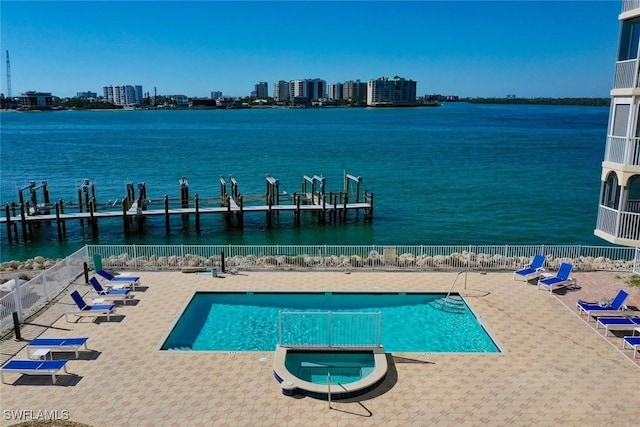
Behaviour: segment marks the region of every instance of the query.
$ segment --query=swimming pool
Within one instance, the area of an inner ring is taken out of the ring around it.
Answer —
[[[278,320],[280,312],[317,312],[321,311],[342,312],[381,312],[381,343],[388,352],[480,352],[493,353],[500,352],[499,348],[462,298],[452,294],[452,298],[459,302],[454,309],[443,309],[444,293],[382,293],[310,292],[298,293],[266,292],[196,292],[176,322],[161,347],[162,350],[255,351],[273,351],[278,343]]]

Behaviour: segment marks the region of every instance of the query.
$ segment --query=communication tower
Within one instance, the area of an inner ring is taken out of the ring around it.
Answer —
[[[12,97],[11,82],[10,63],[9,50],[7,50],[6,53],[6,63],[7,83],[7,96],[10,100]]]

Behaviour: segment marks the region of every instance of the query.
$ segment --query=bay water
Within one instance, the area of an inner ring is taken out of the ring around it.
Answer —
[[[344,172],[362,177],[362,188],[374,193],[374,221],[352,214],[346,224],[320,224],[312,215],[303,215],[301,226],[294,226],[293,213],[282,213],[269,228],[263,214],[245,214],[244,228],[227,227],[222,215],[202,215],[200,234],[195,231],[195,219],[184,222],[178,217],[172,218],[170,234],[166,234],[162,215],[148,220],[142,233],[124,237],[122,219],[100,220],[98,238],[93,240],[89,227],[80,228],[78,221],[67,221],[67,240],[59,244],[55,224],[39,226],[32,242],[8,242],[5,226],[0,227],[1,260],[26,259],[34,256],[63,257],[85,244],[384,244],[388,245],[493,244],[567,244],[606,245],[594,235],[609,108],[603,107],[519,105],[491,105],[448,103],[441,107],[368,109],[363,108],[111,111],[0,112],[0,205],[18,200],[18,189],[33,181],[47,180],[52,201],[77,202],[77,191],[84,178],[94,183],[98,204],[110,204],[124,197],[126,182],[145,182],[152,209],[162,209],[164,194],[175,200],[180,196],[180,178],[188,178],[190,199],[197,193],[203,201],[220,201],[220,175],[233,175],[246,201],[265,205],[266,173],[280,180],[281,203],[291,203],[290,195],[301,190],[304,175],[326,177],[326,191],[342,191]]]

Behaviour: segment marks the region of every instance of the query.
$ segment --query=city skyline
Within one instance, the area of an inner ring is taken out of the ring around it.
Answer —
[[[127,2],[29,2],[3,1],[0,18],[2,51],[10,50],[12,96],[31,90],[50,92],[59,97],[71,97],[80,91],[99,91],[106,84],[140,84],[144,91],[200,97],[209,96],[212,91],[220,91],[226,96],[248,96],[258,82],[267,82],[272,97],[274,83],[280,80],[319,78],[330,84],[358,79],[362,81],[399,75],[417,82],[417,94],[454,94],[464,97],[502,97],[509,93],[522,97],[609,97],[616,51],[609,40],[617,38],[620,3],[608,1],[572,2],[568,1],[368,2],[207,2]],[[2,60],[0,91],[7,95],[6,62]],[[109,21],[108,16],[122,16],[123,10],[128,19]]]

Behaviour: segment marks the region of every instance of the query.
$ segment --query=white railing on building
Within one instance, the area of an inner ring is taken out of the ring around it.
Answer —
[[[598,211],[596,229],[616,238],[619,238],[640,241],[640,212],[633,212],[619,211],[615,209],[600,205]]]
[[[605,153],[605,161],[620,164],[624,164],[625,158],[625,153],[627,142],[627,138],[624,137],[608,136],[607,141]]]
[[[629,139],[626,149],[625,153],[625,165],[636,166],[640,166],[640,138],[634,137]]]
[[[638,83],[638,66],[638,59],[631,59],[616,62],[614,82],[614,89],[627,88],[634,88]]]
[[[177,270],[185,267],[222,268],[223,258],[225,269],[282,270],[292,269],[317,270],[456,270],[464,269],[477,270],[511,270],[527,264],[536,253],[547,255],[548,268],[557,268],[561,262],[572,262],[576,271],[611,270],[631,271],[635,248],[612,246],[549,245],[407,245],[403,246],[379,245],[185,245],[164,246],[144,245],[108,245],[104,246],[87,246],[90,263],[94,255],[101,256],[103,268],[138,270]],[[617,211],[601,206],[599,210],[598,228],[606,232],[616,231]]]
[[[279,312],[279,336],[278,343],[283,346],[308,347],[365,347],[380,346],[382,341],[381,332],[381,312]]]
[[[627,166],[640,166],[640,138],[635,137],[631,138],[612,136],[608,136],[605,151],[604,161],[616,163]]]
[[[620,212],[620,224],[618,237],[622,238],[636,241],[640,241],[640,213],[628,212]]]
[[[616,236],[618,227],[619,211],[615,209],[602,205],[600,205],[598,211],[597,219],[596,224],[596,229],[597,229],[612,236]]]
[[[4,284],[0,288],[0,330],[2,334],[13,325],[13,313],[16,312],[20,322],[35,313],[53,300],[65,289],[81,275],[84,274],[84,264],[87,260],[87,248],[86,246],[29,280],[21,278],[19,270],[13,279]]]
[[[627,206],[626,211],[631,212],[635,212],[640,213],[640,200],[631,200],[627,202]]]
[[[622,8],[621,13],[627,12],[636,9],[640,8],[640,0],[623,0],[622,4]]]
[[[635,274],[640,274],[640,248],[636,248],[635,258],[634,261],[632,271]]]

